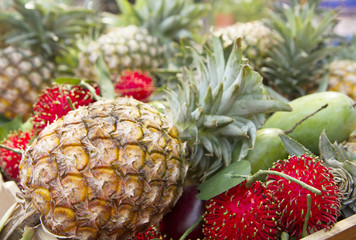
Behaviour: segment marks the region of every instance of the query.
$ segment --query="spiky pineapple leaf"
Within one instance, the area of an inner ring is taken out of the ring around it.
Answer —
[[[94,66],[96,73],[98,77],[99,84],[101,92],[101,95],[108,99],[114,99],[115,95],[114,88],[113,84],[111,80],[109,71],[107,66],[102,56],[99,56],[95,62]]]
[[[339,159],[339,157],[333,145],[330,141],[325,132],[324,130],[321,134],[320,138],[319,145],[320,154],[323,159],[335,159],[335,160]]]
[[[183,38],[196,39],[201,37],[197,34],[201,29],[201,20],[210,12],[210,5],[203,3],[196,3],[191,0],[157,0],[135,1],[135,5],[131,5],[127,0],[116,0],[119,8],[123,13],[118,16],[108,15],[113,21],[114,25],[125,26],[132,24],[146,28],[150,34],[154,35],[160,38],[163,43],[178,42]]]
[[[323,67],[327,64],[328,58],[338,50],[338,48],[329,43],[334,39],[333,28],[336,24],[337,13],[324,10],[322,15],[318,11],[318,2],[314,1],[309,1],[303,6],[299,4],[295,5],[293,4],[289,5],[284,3],[280,4],[276,4],[276,8],[270,12],[269,23],[269,27],[275,32],[274,43],[268,53],[268,57],[264,59],[263,67],[261,68],[261,72],[267,84],[279,92],[284,94],[291,99],[304,95],[311,91],[316,91],[321,80],[325,73],[327,68]]]
[[[221,39],[213,36],[212,41],[203,46],[203,53],[192,47],[193,64],[191,69],[185,69],[179,79],[180,83],[176,91],[168,90],[168,101],[170,108],[170,117],[179,129],[181,139],[187,142],[191,152],[189,161],[192,168],[203,174],[203,178],[232,163],[241,160],[254,145],[257,130],[264,122],[266,113],[276,111],[290,111],[291,108],[288,103],[270,99],[263,86],[261,76],[242,60],[242,50],[238,46],[238,40],[226,57],[222,44]]]
[[[240,183],[246,179],[249,175],[251,171],[251,167],[248,161],[243,160],[231,164],[227,167],[221,170],[207,180],[200,184],[197,188],[201,191],[197,196],[198,199],[204,200],[208,200],[224,192]]]
[[[74,46],[75,38],[78,34],[85,34],[89,27],[94,26],[94,16],[89,9],[76,7],[70,8],[59,3],[52,2],[45,5],[39,4],[39,2],[30,2],[22,0],[13,0],[14,4],[14,11],[7,13],[0,12],[0,23],[9,25],[11,29],[5,37],[7,44],[16,44],[25,47],[30,47],[32,51],[39,53],[51,59],[57,56],[65,54],[69,45]]]
[[[295,140],[287,135],[281,134],[280,137],[283,144],[287,151],[290,155],[301,156],[306,153],[310,156],[314,156],[314,154],[300,143]]]

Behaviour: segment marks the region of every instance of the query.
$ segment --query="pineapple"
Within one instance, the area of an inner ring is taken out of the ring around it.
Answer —
[[[255,20],[255,21],[243,23],[244,22],[238,22],[233,25],[221,28],[216,29],[213,31],[214,35],[222,37],[225,46],[229,46],[238,38],[242,38],[242,49],[244,50],[244,54],[249,60],[258,72],[262,59],[266,57],[268,52],[270,48],[273,43],[273,34],[270,28],[265,25],[264,20]]]
[[[89,14],[88,10],[84,10],[66,9],[59,5],[55,5],[48,9],[35,2],[30,2],[26,4],[23,0],[14,0],[14,10],[7,13],[3,12],[0,16],[0,25],[7,24],[11,29],[6,36],[7,47],[0,49],[0,114],[8,118],[13,118],[19,115],[26,119],[30,115],[33,104],[41,90],[50,85],[55,75],[56,70],[55,57],[63,53],[66,47],[78,32],[83,32],[87,23],[83,22],[84,18]]]
[[[137,1],[132,7],[127,0],[118,0],[118,5],[122,13],[119,16],[113,15],[106,16],[105,19],[112,19],[111,26],[107,32],[98,37],[98,39],[90,42],[87,46],[84,46],[78,57],[79,62],[77,72],[77,76],[96,80],[96,75],[94,64],[100,55],[102,55],[111,75],[112,82],[116,82],[120,73],[124,70],[138,70],[151,72],[158,68],[165,65],[165,59],[172,54],[172,43],[178,42],[182,39],[190,39],[196,37],[198,31],[200,26],[200,19],[206,14],[208,9],[206,4],[200,4],[194,3],[190,0],[159,0]]]
[[[119,98],[115,100],[103,100],[93,104],[87,108],[80,108],[71,112],[63,118],[43,130],[33,144],[27,148],[20,166],[21,176],[21,182],[24,187],[26,195],[31,196],[33,203],[42,215],[42,222],[46,228],[54,234],[82,239],[125,239],[131,236],[133,232],[139,232],[150,226],[149,223],[157,223],[161,218],[174,204],[181,194],[187,168],[184,158],[183,146],[178,137],[177,129],[162,115],[156,110],[148,105],[133,99],[125,98]]]
[[[265,84],[269,86],[287,98],[294,99],[300,96],[314,92],[318,88],[322,78],[327,73],[327,58],[337,49],[329,44],[332,39],[332,30],[336,23],[336,14],[330,11],[320,13],[318,9],[318,0],[309,1],[301,6],[298,1],[291,0],[292,5],[282,4],[270,13],[270,28],[275,32],[274,39],[276,43],[271,46],[267,56],[264,60],[260,72],[265,80]]]
[[[226,62],[222,44],[217,38],[213,38],[212,48],[205,47],[203,53],[193,50],[195,71],[191,71],[187,69],[181,77],[182,84],[179,92],[170,91],[167,97],[167,107],[161,107],[159,111],[148,104],[130,98],[104,99],[86,107],[76,109],[46,127],[25,151],[20,166],[20,174],[26,202],[25,208],[18,214],[9,219],[0,235],[0,239],[16,239],[22,236],[24,223],[19,218],[25,211],[27,220],[33,212],[33,221],[26,224],[30,227],[40,223],[35,221],[40,215],[42,226],[56,236],[83,240],[92,239],[127,239],[155,224],[172,208],[181,194],[184,182],[188,179],[203,179],[233,162],[243,158],[254,142],[257,128],[261,126],[265,118],[265,113],[278,110],[290,110],[289,105],[269,98],[263,87],[261,76],[243,62],[241,50],[235,45]]]
[[[225,56],[223,45],[218,38],[212,36],[212,40],[203,47],[203,52],[199,54],[197,50],[193,50],[193,67],[196,71],[185,70],[180,77],[178,92],[170,90],[168,100],[171,112],[170,116],[182,134],[181,138],[187,142],[191,176],[201,181],[235,161],[243,159],[249,150],[253,148],[257,130],[264,123],[267,113],[275,111],[290,111],[289,105],[278,101],[270,99],[262,83],[262,77],[249,66],[242,58],[241,39],[234,44],[231,52]]]
[[[96,41],[91,42],[80,52],[78,64],[78,70],[77,75],[83,78],[92,79],[96,80],[96,73],[93,66],[98,57],[102,54],[109,70],[113,82],[116,82],[119,78],[120,74],[125,70],[135,70],[148,71],[159,67],[164,64],[164,54],[165,48],[159,44],[158,38],[150,35],[146,29],[131,24],[130,26],[114,29],[105,34],[101,35]]]
[[[342,47],[344,47],[330,64],[329,69],[329,90],[342,92],[349,96],[356,101],[356,37],[354,37],[350,44]]]

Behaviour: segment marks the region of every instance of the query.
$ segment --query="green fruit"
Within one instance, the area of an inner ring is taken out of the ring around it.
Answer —
[[[251,165],[251,175],[262,169],[266,170],[272,167],[273,163],[281,159],[284,159],[288,157],[288,153],[283,144],[281,140],[280,135],[285,133],[281,129],[275,128],[265,128],[257,130],[257,133],[254,148],[250,151],[248,153],[245,160],[249,161]]]
[[[299,124],[292,132],[288,133],[288,136],[294,139],[303,145],[315,154],[319,153],[318,145],[320,135],[324,129],[331,142],[336,141],[340,143],[347,139],[356,126],[356,115],[355,102],[349,97],[343,93],[327,91],[307,95],[296,99],[290,102],[290,106],[294,109],[290,112],[275,112],[264,124],[263,128],[278,128],[286,131],[292,129],[297,123],[301,121],[309,115],[315,113],[315,114]],[[327,107],[316,113],[316,111],[327,104]]]

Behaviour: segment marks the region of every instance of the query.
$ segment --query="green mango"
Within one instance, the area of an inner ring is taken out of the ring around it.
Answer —
[[[254,148],[248,152],[247,156],[246,156],[245,160],[249,161],[251,165],[251,174],[255,174],[258,170],[262,169],[266,170],[272,167],[273,163],[281,159],[286,159],[289,155],[282,142],[280,136],[281,134],[285,134],[283,130],[276,128],[264,128],[257,130],[256,138]]]
[[[325,92],[314,93],[295,99],[289,103],[292,108],[292,112],[276,112],[271,116],[267,120],[263,126],[263,128],[278,128],[284,131],[292,129],[298,122],[302,122],[292,131],[286,135],[294,139],[303,145],[308,149],[315,154],[319,154],[318,144],[320,135],[324,129],[331,142],[336,141],[340,143],[346,140],[350,135],[356,126],[356,110],[354,100],[342,93],[338,92],[327,91]],[[316,113],[303,121],[301,120],[314,113]],[[325,109],[320,108],[327,104]],[[322,109],[317,113],[318,109]]]

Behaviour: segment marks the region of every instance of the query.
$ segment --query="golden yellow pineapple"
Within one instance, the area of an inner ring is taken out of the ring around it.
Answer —
[[[26,195],[31,196],[34,206],[41,212],[43,225],[52,233],[80,239],[126,239],[136,232],[144,230],[151,224],[157,223],[161,218],[175,203],[180,196],[187,169],[184,157],[184,151],[175,126],[156,110],[148,105],[133,99],[125,98],[119,98],[115,100],[102,100],[88,107],[82,107],[71,112],[63,118],[50,125],[41,132],[38,137],[26,150],[20,165],[21,181]]]
[[[336,60],[331,63],[329,69],[329,90],[342,92],[354,99],[356,100],[356,61],[347,59],[339,59],[341,60]]]

